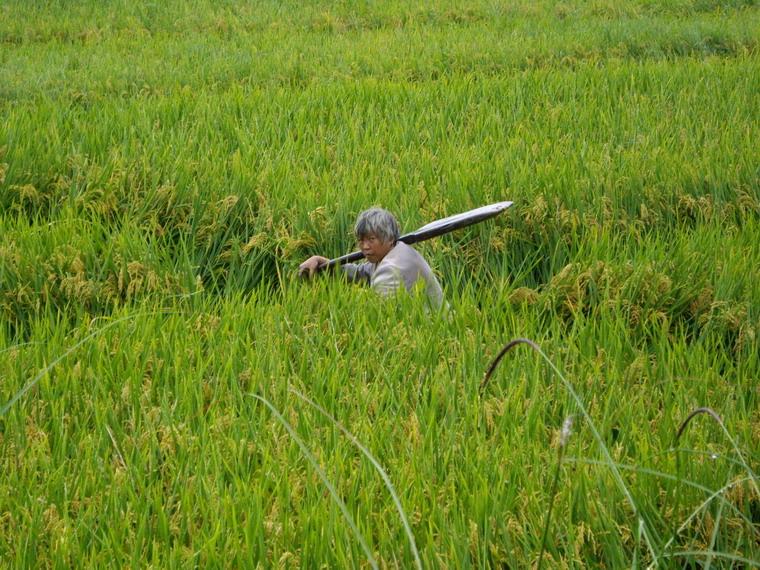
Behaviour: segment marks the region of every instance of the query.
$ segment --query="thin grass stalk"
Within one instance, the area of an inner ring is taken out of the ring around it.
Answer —
[[[642,532],[642,528],[641,519],[639,519],[636,529],[636,538],[635,547],[632,558],[631,563],[631,570],[637,570],[639,567],[638,557],[639,555],[639,548],[641,541]]]
[[[552,486],[550,493],[550,501],[545,520],[540,552],[537,566],[538,570],[542,570],[543,556],[545,550],[551,518],[552,510],[557,491],[560,474],[565,448],[571,434],[573,415],[566,417],[561,431],[558,452],[558,459],[554,474]]]
[[[4,416],[11,407],[39,382],[52,368],[90,340],[96,337],[105,331],[122,322],[144,316],[172,313],[174,311],[155,311],[146,313],[139,313],[122,317],[111,322],[86,336],[55,359],[23,387],[0,409],[0,417]]]
[[[632,465],[617,463],[617,467],[624,470],[650,475],[664,479],[678,482],[709,494],[708,499],[704,501],[698,509],[694,511],[683,525],[678,530],[679,533],[688,526],[688,522],[695,516],[714,499],[718,498],[728,506],[733,509],[734,514],[743,519],[746,524],[760,535],[760,529],[754,528],[753,523],[747,516],[736,508],[732,503],[721,496],[726,491],[736,486],[749,480],[748,477],[738,480],[726,485],[720,489],[716,491],[692,481],[686,480],[671,474]],[[607,466],[606,462],[584,458],[573,457],[569,457],[564,460],[568,462],[602,466]],[[665,544],[669,544],[672,540]]]
[[[385,484],[393,500],[398,512],[408,538],[410,547],[414,557],[417,568],[421,570],[423,566],[421,561],[412,530],[404,511],[396,491],[387,473],[376,459],[362,443],[356,437],[321,406],[313,401],[296,389],[291,387],[289,391],[319,411],[333,423],[370,461],[379,473]]]
[[[517,338],[506,344],[489,368],[480,387],[481,394],[486,386],[498,363],[509,350],[520,344],[527,344],[543,358],[559,377],[577,404],[591,431],[594,438],[599,445],[616,482],[633,510],[638,521],[641,525],[644,538],[655,565],[659,565],[659,560],[654,541],[646,524],[641,515],[635,500],[626,485],[598,431],[594,425],[582,401],[569,382],[549,358],[544,353],[536,343],[526,338]]]
[[[135,486],[134,478],[130,467],[127,463],[121,451],[113,433],[109,425],[106,424],[105,427],[108,435],[121,462],[128,474],[133,487]]]
[[[304,455],[316,471],[323,483],[327,488],[336,504],[355,535],[366,555],[371,567],[376,570],[378,569],[378,565],[364,537],[357,527],[353,518],[349,512],[345,504],[338,495],[337,491],[305,443],[295,431],[291,424],[286,420],[273,404],[263,397],[255,394],[249,394],[249,395],[265,404],[298,445]]]
[[[718,506],[718,513],[713,527],[713,531],[711,534],[711,539],[710,544],[708,550],[710,553],[707,558],[705,565],[705,570],[710,570],[714,558],[713,554],[717,537],[724,506],[724,503],[720,503]],[[730,470],[728,479],[730,480]]]
[[[753,560],[735,555],[721,552],[701,550],[696,550],[692,551],[681,551],[668,554],[667,552],[662,555],[663,558],[675,558],[691,556],[706,556],[711,555],[718,558],[744,564],[753,567],[760,568],[760,561]]]
[[[17,344],[14,344],[5,348],[1,350],[0,349],[0,354],[4,354],[6,352],[26,346],[37,344],[41,344],[40,342],[34,341],[28,341],[30,342],[25,342]]]
[[[725,461],[730,464],[742,467],[741,462],[726,455],[708,451],[686,448],[678,448],[673,447],[661,452],[653,454],[649,457],[656,458],[668,453],[689,453],[695,455],[708,456],[710,459],[715,460],[720,459]]]
[[[479,392],[481,396],[488,384],[492,375],[502,358],[513,348],[521,344],[526,344],[533,345],[534,348],[538,350],[538,346],[528,339],[522,338],[518,338],[508,342],[501,350],[497,356],[493,360],[484,376],[479,388]]]

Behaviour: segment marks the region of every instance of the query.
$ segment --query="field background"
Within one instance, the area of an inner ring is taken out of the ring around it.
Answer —
[[[760,350],[760,8],[754,0],[327,2],[6,1],[0,8],[0,567],[344,567],[359,566],[461,568],[529,567],[542,555],[545,567],[745,567],[760,560],[760,498],[754,473],[760,463]],[[452,310],[448,318],[429,314],[413,295],[382,303],[371,292],[328,278],[305,284],[293,278],[298,263],[313,252],[335,257],[352,249],[351,225],[358,212],[376,203],[396,212],[405,231],[437,218],[506,198],[516,204],[501,218],[418,246],[439,275]],[[535,340],[560,373],[524,345],[507,355],[481,394],[478,386],[503,343],[517,336]],[[338,426],[298,394],[323,407],[377,458],[394,490]],[[699,414],[676,443],[676,431],[691,411],[703,405],[716,410],[726,427]],[[559,428],[573,415],[572,436],[560,446]]]

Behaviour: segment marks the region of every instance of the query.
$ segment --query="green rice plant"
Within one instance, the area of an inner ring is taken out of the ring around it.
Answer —
[[[357,315],[350,312],[344,309],[349,308],[352,298],[351,291],[343,291],[339,284],[331,284],[325,281],[313,291],[307,291],[302,288],[298,289],[294,289],[287,294],[291,296],[296,294],[300,294],[302,299],[299,303],[303,304],[304,300],[311,297],[315,299],[326,298],[331,295],[336,306],[334,317],[323,320],[319,315],[313,315],[316,317],[315,323],[324,322],[322,323],[331,325],[324,329],[325,333],[319,336],[309,335],[304,335],[301,331],[303,326],[308,326],[308,322],[314,317],[310,317],[302,322],[297,320],[292,323],[289,334],[285,334],[282,338],[287,338],[291,336],[295,339],[300,339],[306,343],[301,345],[292,353],[288,354],[282,351],[281,357],[287,361],[293,360],[296,355],[302,353],[313,356],[319,354],[334,342],[341,342],[338,335],[348,321],[352,321],[360,327],[354,331],[362,339],[365,333],[371,335],[374,329],[370,324],[371,321],[365,321],[362,319],[357,319]],[[125,463],[129,465],[134,465],[135,473],[140,473],[143,468],[140,460],[132,456],[130,449],[130,444],[124,444],[125,439],[124,435],[120,435],[118,426],[121,425],[121,422],[113,419],[107,419],[105,425],[112,431],[114,439],[118,441],[118,447]],[[178,328],[170,322],[173,321],[178,324],[182,321],[186,320],[191,323],[195,320],[196,316],[191,314],[184,316],[180,315],[164,317],[161,319],[170,319],[169,323],[163,325],[164,331],[176,330],[177,339],[181,338],[184,345],[194,346],[195,341],[187,338],[187,333],[179,332],[185,330],[184,327]],[[311,368],[316,367],[318,371],[316,376],[312,376],[313,372],[309,372],[308,368],[304,369],[303,377],[307,382],[311,382],[313,377],[315,379],[321,375],[325,375],[329,378],[334,376],[335,372],[328,372],[331,370],[337,370],[335,363],[331,363],[329,359],[318,359],[310,363]],[[261,370],[251,369],[252,379],[260,378],[264,381],[265,375],[278,370],[273,367],[274,361],[269,358],[263,350],[260,357],[255,360],[258,363],[257,366]],[[162,382],[168,382],[165,389],[154,393],[155,397],[164,398],[160,395],[167,389],[171,392],[175,390],[181,390],[182,396],[182,400],[195,400],[193,393],[200,390],[202,380],[198,377],[199,384],[197,390],[191,387],[189,393],[186,388],[179,385],[172,387],[176,381],[170,379],[170,377],[163,376],[164,380]],[[277,308],[277,305],[260,305],[258,302],[247,306],[252,307],[258,306],[258,311],[264,310],[285,316],[288,312],[286,307]],[[229,364],[224,366],[230,366],[234,359],[239,359],[239,348],[233,349],[230,353],[229,346],[241,346],[236,343],[235,345],[227,345],[227,348],[220,351],[220,355],[212,357],[210,352],[209,354],[214,360],[218,360],[221,354],[229,353]],[[230,310],[239,315],[247,313],[247,309],[241,310],[240,306],[245,306],[245,304],[241,305],[241,301],[237,301],[230,304]],[[246,339],[244,334],[242,346],[249,346],[251,350],[258,351],[265,347],[254,348],[260,344]],[[389,443],[374,442],[372,446],[378,448],[381,453],[387,454],[389,449]],[[382,383],[373,389],[374,395],[372,399],[378,398],[383,398],[382,394],[385,390],[381,388],[386,384]],[[419,508],[417,501],[420,499],[415,499],[416,493],[412,493],[408,500],[414,509]],[[197,412],[192,412],[189,416],[185,416],[184,412],[176,417],[178,421],[186,422],[190,416],[194,416]],[[316,382],[313,384],[315,390],[321,393],[325,389],[319,386],[324,386],[325,381],[323,378],[322,383]],[[108,445],[106,449],[111,449],[110,453],[114,453],[111,437],[107,435],[106,440]],[[536,541],[533,547],[536,553],[540,546],[539,540],[541,536],[536,536]],[[326,394],[333,394],[333,397],[340,397],[341,393],[339,389],[338,391],[323,392]],[[268,322],[261,312],[262,316],[255,318],[253,322],[259,321],[263,323]],[[294,360],[293,363],[294,368],[292,370],[296,371],[300,370],[299,360]],[[226,321],[231,313],[226,314],[220,312],[221,322]],[[387,313],[387,318],[391,318],[391,311],[386,311],[384,307],[382,312],[377,314],[377,316]],[[539,518],[537,525],[540,528],[541,521],[545,519],[545,508],[542,512],[543,516]],[[282,368],[280,373],[282,373],[286,376],[292,373],[286,368]],[[467,369],[476,364],[481,359],[476,359],[471,362],[471,364],[467,364]],[[389,368],[393,366],[393,359],[388,359],[386,364]],[[415,515],[411,515],[410,520],[410,525],[414,525]],[[409,375],[408,365],[403,369],[403,374]],[[460,429],[467,424],[462,424],[459,428],[455,425],[450,426],[453,430],[455,428]],[[326,449],[330,450],[329,440],[323,440],[327,445]],[[118,457],[119,454],[117,452],[117,464],[121,466],[122,462]],[[167,408],[167,414],[173,414],[177,412],[170,412],[171,408]],[[218,339],[225,339],[226,335],[217,336]],[[431,472],[427,477],[435,477],[434,472]],[[352,350],[348,344],[343,350]],[[235,378],[237,373],[232,372],[230,377]],[[8,434],[8,426],[13,424],[6,424],[6,429],[5,433]],[[182,439],[178,439],[178,445],[182,446]],[[409,323],[401,328],[408,328],[412,323]],[[365,438],[368,434],[360,428]],[[394,548],[386,543],[384,548]],[[108,430],[104,427],[103,432],[106,436]],[[208,365],[203,365],[201,369],[208,369]],[[174,400],[171,397],[167,401],[168,404]],[[219,410],[214,405],[210,410]],[[364,424],[360,421],[355,425],[360,426]],[[214,439],[207,439],[207,443],[211,443]],[[135,479],[139,480],[141,476],[135,475]],[[225,344],[230,341],[222,340],[221,342]],[[279,390],[276,386],[272,386],[272,389]],[[249,329],[249,336],[254,329]],[[304,319],[307,317],[303,315],[299,318]],[[178,411],[186,408],[183,405]],[[472,415],[473,421],[477,415]],[[423,412],[421,417],[425,417],[425,413]],[[469,362],[469,359],[465,359],[464,362]],[[446,415],[444,415],[439,418],[446,418]],[[109,335],[109,330],[104,333]],[[34,346],[26,347],[27,350]],[[202,307],[201,312],[206,311]],[[324,338],[320,340],[320,336],[324,336]],[[217,347],[219,347],[219,341],[217,341]],[[415,534],[421,530],[417,529]],[[455,323],[455,330],[458,325]],[[335,380],[328,380],[329,383]],[[241,471],[240,476],[245,472]],[[434,520],[437,517],[432,515]],[[330,332],[333,328],[335,332]],[[234,356],[237,351],[238,356]],[[411,392],[416,393],[416,389]],[[149,409],[152,404],[148,404]],[[227,357],[223,358],[226,362]],[[412,361],[416,360],[413,356]],[[468,311],[464,312],[466,316]],[[140,337],[145,335],[136,335]],[[283,350],[286,348],[283,344]],[[441,419],[433,421],[442,421]],[[436,425],[434,423],[427,425]],[[203,318],[205,323],[206,317]],[[142,331],[143,324],[140,328]],[[427,391],[424,389],[423,394]],[[293,312],[293,316],[297,315]],[[436,354],[435,350],[432,354]],[[70,369],[72,365],[68,365]],[[78,413],[82,413],[81,409]],[[373,437],[370,441],[374,441]],[[393,313],[396,313],[394,308]],[[207,326],[204,323],[203,327]],[[234,368],[229,369],[234,371]],[[382,308],[380,305],[378,309]],[[329,368],[322,368],[324,366]],[[331,390],[335,390],[333,387]],[[126,439],[128,442],[128,436]],[[313,348],[308,348],[310,346]]]
[[[377,460],[357,438],[336,420],[323,408],[296,390],[291,387],[290,391],[328,418],[337,428],[349,438],[352,442],[372,463],[382,478],[386,486],[394,501],[409,541],[410,548],[414,556],[415,563],[418,568],[422,569],[422,564],[408,520],[395,489],[387,474]]]
[[[363,549],[372,568],[378,569],[378,565],[365,539],[357,527],[351,515],[348,511],[345,504],[340,498],[336,490],[319,464],[304,442],[297,434],[293,428],[276,408],[266,399],[258,395],[252,394],[251,396],[265,404],[285,428],[293,439],[297,442],[302,452],[307,458],[319,475],[321,480],[328,489],[332,498],[338,506]]]
[[[326,495],[326,486],[277,417],[251,405],[250,392],[272,401],[327,475],[381,567],[521,567],[532,561],[551,567],[658,565],[750,566],[758,557],[754,515],[756,452],[757,422],[760,192],[758,188],[758,9],[755,2],[715,0],[369,2],[345,4],[274,2],[8,2],[0,7],[0,406],[0,550],[2,564],[11,567],[353,566],[368,558]],[[382,302],[369,291],[327,278],[305,285],[294,278],[297,265],[312,252],[336,257],[351,250],[356,213],[376,203],[395,211],[406,231],[443,216],[504,198],[516,202],[507,216],[419,245],[442,283],[452,311],[445,320],[426,313],[414,295]],[[543,382],[552,366],[540,358],[499,370],[503,380],[478,393],[484,363],[493,361],[503,338],[538,338],[595,422],[578,421],[573,456],[561,456],[556,493],[536,471],[558,459],[547,438],[578,404],[562,382]],[[737,447],[727,455],[703,434],[691,431],[691,450],[669,447],[685,416],[699,406],[716,410]],[[296,388],[333,417],[314,423],[314,407],[289,392]],[[356,442],[378,460],[364,461]]]
[[[9,409],[35,387],[38,382],[49,373],[52,368],[65,359],[84,345],[101,334],[108,329],[121,323],[141,316],[139,312],[115,319],[85,336],[55,359],[35,376],[31,379],[6,402],[0,410],[0,417],[6,415]],[[19,347],[14,345],[13,350]]]
[[[632,495],[612,458],[608,449],[591,419],[582,401],[575,390],[558,369],[541,350],[537,344],[528,339],[516,339],[507,343],[502,349],[489,367],[480,386],[481,394],[485,389],[496,367],[506,353],[514,347],[524,343],[538,353],[560,379],[564,387],[570,394],[587,423],[596,442],[603,454],[609,468],[613,473],[617,486],[626,498],[632,509],[637,520],[637,524],[654,564],[658,565],[658,554],[653,537]],[[547,515],[547,527],[549,519]]]

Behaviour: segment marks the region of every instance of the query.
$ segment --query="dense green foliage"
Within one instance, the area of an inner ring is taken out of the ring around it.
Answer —
[[[0,528],[0,567],[132,566],[349,567],[377,559],[379,566],[414,567],[417,549],[424,567],[525,567],[542,559],[550,567],[739,566],[760,560],[760,499],[758,495],[760,367],[760,9],[753,0],[339,2],[59,2],[0,3]],[[440,276],[451,312],[432,316],[413,295],[386,301],[334,278],[300,283],[293,270],[311,252],[335,256],[351,250],[353,217],[375,203],[395,211],[405,229],[505,198],[516,203],[503,217],[418,246]],[[507,355],[482,394],[482,375],[504,342],[515,337],[533,338],[563,376],[524,346]],[[346,434],[298,393],[321,405],[371,452],[387,472],[392,490]],[[700,414],[674,442],[680,423],[700,405],[715,409],[726,427]],[[568,415],[574,415],[574,431],[560,457],[558,433]],[[413,535],[411,543],[392,495],[396,493]],[[553,510],[544,549],[542,537],[550,503]],[[558,493],[550,492],[558,468]]]

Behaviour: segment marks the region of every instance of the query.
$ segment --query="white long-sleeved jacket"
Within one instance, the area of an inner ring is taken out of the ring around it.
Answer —
[[[402,242],[397,242],[395,246],[390,250],[380,262],[376,264],[368,262],[358,264],[350,263],[343,265],[342,269],[351,281],[366,281],[380,296],[387,296],[395,293],[403,285],[409,292],[421,278],[424,282],[426,294],[433,307],[440,308],[443,302],[443,292],[439,283],[425,259],[413,248]]]

